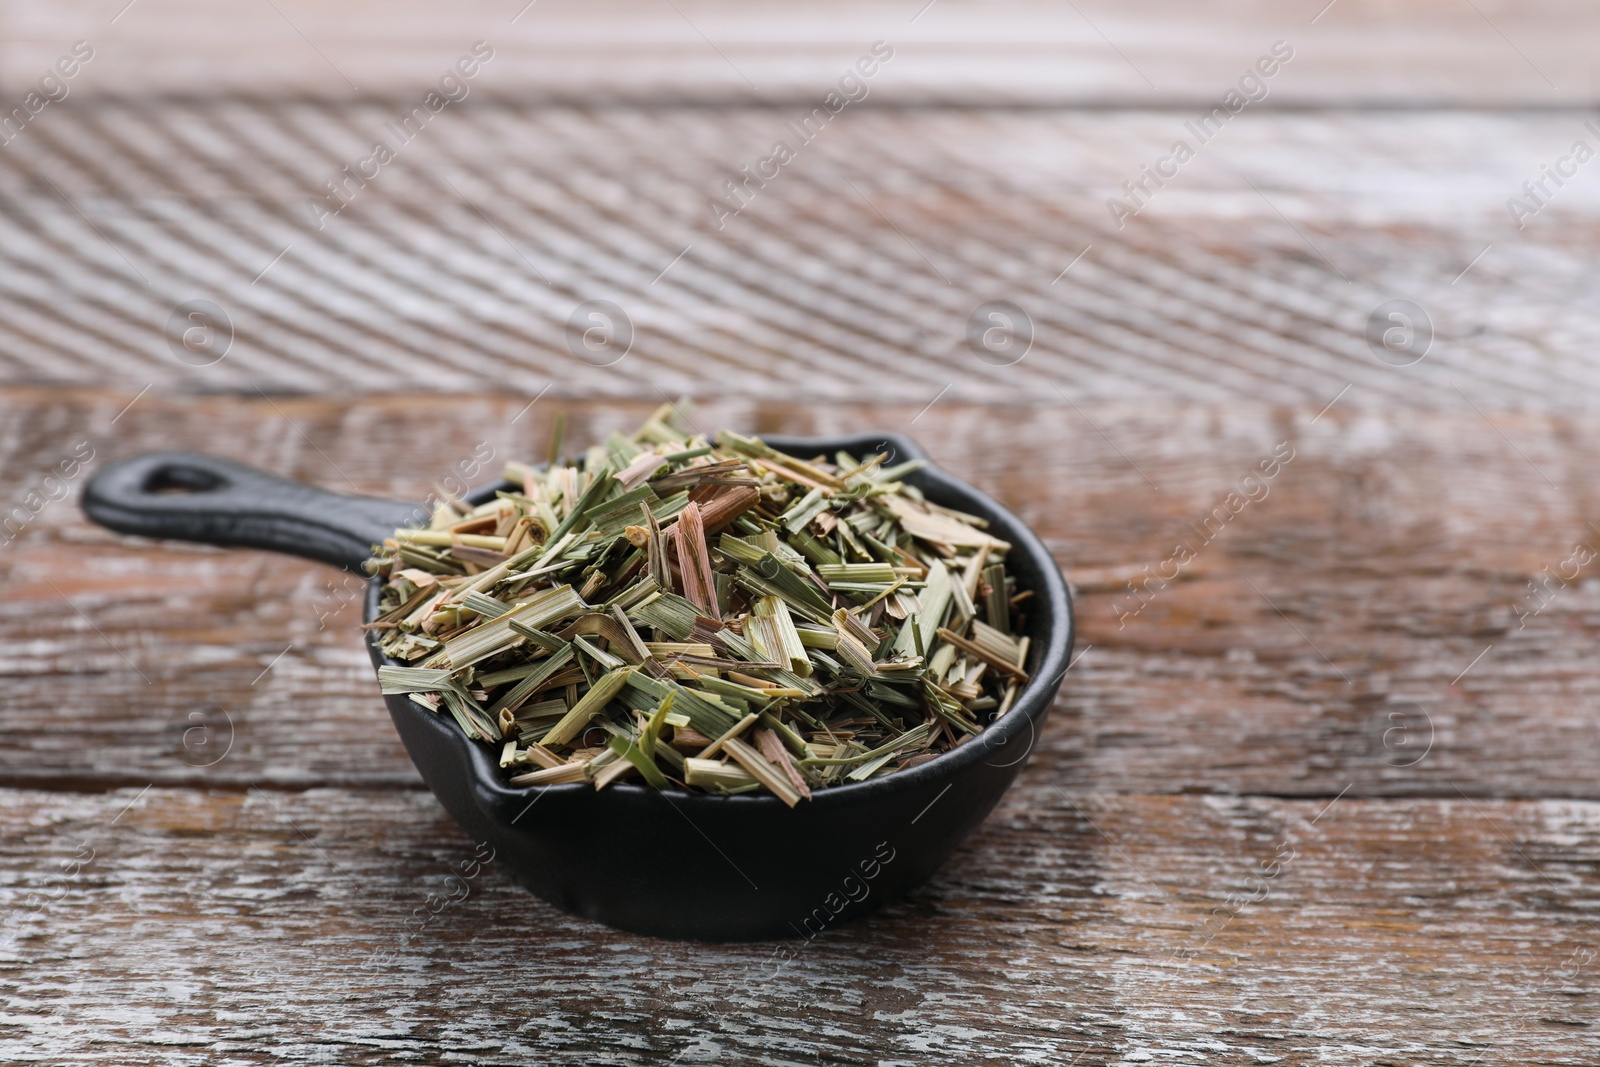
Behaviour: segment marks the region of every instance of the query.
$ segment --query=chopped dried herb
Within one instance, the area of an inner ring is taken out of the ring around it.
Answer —
[[[792,456],[727,430],[712,440],[680,431],[667,404],[631,436],[615,434],[574,461],[506,465],[508,489],[480,507],[442,499],[425,528],[397,530],[367,564],[384,582],[379,616],[370,626],[382,651],[407,665],[380,668],[381,689],[453,718],[470,739],[493,745],[514,787],[588,782],[599,788],[628,777],[660,789],[771,793],[792,807],[822,788],[915,766],[967,740],[1010,708],[1027,674],[1026,600],[1006,567],[1007,546],[980,518],[934,504],[904,480],[920,463],[883,467],[885,455]]]

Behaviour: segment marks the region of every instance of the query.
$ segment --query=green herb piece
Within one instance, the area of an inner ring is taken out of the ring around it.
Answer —
[[[803,797],[782,771],[754,749],[741,740],[734,738],[726,741],[723,746],[730,756],[749,774],[792,809]]]
[[[876,673],[877,668],[870,651],[858,640],[850,634],[841,632],[838,636],[835,650],[843,661],[861,675],[870,677]]]
[[[821,564],[816,567],[819,576],[832,587],[839,583],[893,583],[897,577],[892,566],[885,563],[859,563],[855,564]]]
[[[614,670],[625,665],[625,660],[599,648],[579,634],[573,638],[573,644],[602,668],[608,670]]]
[[[540,742],[546,747],[567,744],[624,686],[633,672],[630,667],[609,672],[600,678],[560,721]]]
[[[835,648],[838,635],[836,631],[830,630],[820,630],[809,627],[798,627],[796,631],[801,645],[806,648],[822,649],[831,651]]]
[[[809,621],[825,623],[833,607],[817,586],[796,574],[782,564],[771,553],[765,553],[754,566],[740,566],[735,573],[735,583],[760,596],[775,595],[781,598],[797,613]]]
[[[1028,674],[1014,662],[1014,658],[999,655],[982,645],[964,638],[942,627],[937,632],[939,636],[948,641],[962,651],[966,652],[1003,671],[1025,681]]]
[[[603,471],[594,477],[576,501],[571,502],[565,520],[550,534],[549,541],[559,542],[561,538],[573,530],[586,515],[587,511],[605,498],[609,491],[615,484],[615,479],[607,472]]]
[[[659,789],[667,789],[670,783],[651,758],[643,753],[637,744],[629,742],[621,737],[613,736],[607,745],[637,770],[650,786]],[[601,782],[597,778],[596,785],[600,788]]]
[[[541,690],[549,679],[572,659],[575,653],[572,645],[566,645],[540,661],[531,672],[520,680],[491,706],[490,711],[496,715],[501,711],[507,709],[515,710],[527,699]]]
[[[584,781],[587,777],[585,764],[573,761],[554,768],[546,768],[513,776],[509,780],[509,785],[521,787],[566,784]]]
[[[377,669],[381,694],[396,694],[438,691],[455,685],[449,670],[384,666]]]
[[[723,761],[690,757],[686,759],[685,783],[691,786],[724,792],[729,792],[746,787],[757,787],[761,783],[740,765]]]
[[[753,628],[753,636],[758,643],[764,658],[786,664],[794,672],[803,676],[812,674],[812,668],[806,649],[801,640],[784,601],[777,596],[765,596],[757,599],[752,605],[752,612],[749,621]]]
[[[740,718],[714,694],[681,686],[671,680],[657,680],[641,672],[635,672],[628,678],[628,688],[622,695],[623,702],[630,707],[643,711],[651,709],[669,693],[676,693],[674,710],[687,716],[692,726],[708,737],[715,737],[734,725]]]
[[[660,730],[670,714],[676,693],[670,691],[648,718],[641,730],[638,743],[640,751],[648,758],[654,758],[656,745]]]
[[[502,652],[512,642],[520,639],[520,635],[513,631],[510,624],[513,620],[527,627],[538,629],[582,611],[587,607],[569,584],[539,591],[490,622],[468,630],[459,637],[444,642],[444,655],[453,668],[465,667]]]
[[[496,618],[511,610],[511,606],[501,601],[478,592],[472,592],[463,598],[461,606],[487,618]]]
[[[1003,633],[1010,633],[1010,607],[1004,564],[999,562],[988,565],[983,573],[985,614],[988,625]]]
[[[752,713],[747,715],[708,745],[698,754],[698,758],[707,759],[719,752],[729,741],[735,740],[737,736],[753,724],[758,718],[757,714]]]
[[[710,674],[705,674],[698,679],[697,684],[708,691],[732,701],[737,701],[745,707],[753,706],[764,709],[776,698],[763,689],[742,684],[726,678],[720,678]]]
[[[922,609],[916,617],[916,627],[907,626],[895,651],[903,653],[915,652],[926,656],[933,646],[939,627],[943,625],[953,596],[952,579],[942,561],[936,560],[930,568],[924,588],[919,597]],[[904,637],[907,632],[914,632],[915,648],[908,647]]]
[[[694,630],[699,613],[694,604],[673,593],[663,592],[644,601],[632,610],[631,617],[646,625],[659,629],[679,641],[687,639]]]
[[[532,643],[548,651],[557,651],[565,647],[569,642],[553,634],[536,628],[525,623],[518,619],[512,619],[507,623],[512,631],[527,638]]]

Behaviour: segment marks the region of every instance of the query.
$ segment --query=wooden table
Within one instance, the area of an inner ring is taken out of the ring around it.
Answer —
[[[867,42],[882,4],[783,67],[782,31],[736,33],[738,16],[702,5],[658,55],[660,69],[622,63],[611,97],[574,95],[516,50],[604,40],[569,13],[505,45],[503,89],[447,108],[318,230],[307,201],[370,150],[479,30],[414,11],[367,53],[301,4],[207,25],[152,0],[105,28],[76,99],[47,107],[0,154],[0,501],[10,512],[0,605],[0,1061],[121,1064],[504,1063],[1593,1064],[1600,1056],[1600,797],[1594,638],[1600,626],[1600,495],[1595,477],[1600,187],[1584,169],[1518,229],[1505,201],[1591,132],[1574,45],[1591,16],[1552,2],[1527,12],[1359,4],[1293,12],[1297,62],[1119,229],[1105,201],[1161,157],[1276,37],[1288,15],[1234,4],[1203,63],[1171,41],[1196,16],[1159,4],[1154,24],[1095,9],[1035,40],[1038,70],[1080,53],[1121,73],[1050,79],[1031,104],[1002,47],[1034,26],[943,4],[907,27],[907,87],[847,108],[718,229],[707,201],[770,151]],[[898,428],[1010,504],[1049,541],[1078,595],[1080,655],[1021,780],[959,854],[906,903],[817,939],[774,977],[772,944],[715,945],[642,939],[557,913],[490,866],[422,932],[415,917],[474,848],[421,786],[374,693],[349,579],[291,559],[119,538],[84,522],[73,499],[89,469],[150,449],[214,451],[336,489],[416,499],[487,447],[500,459],[542,454],[556,416],[585,443],[683,395],[698,425],[774,433]],[[112,12],[65,4],[12,34],[11,93]],[[617,361],[573,354],[567,320],[591,299],[623,309],[633,342]],[[162,26],[225,42],[254,34],[252,18],[278,26],[243,66],[280,72],[257,93],[225,50],[175,49]],[[968,343],[974,310],[1003,299],[1026,314],[1027,354]],[[1399,48],[1389,17],[1416,31],[1414,65],[1367,78],[1355,42]],[[209,356],[174,344],[194,300],[221,308]],[[1427,325],[1384,349],[1390,301],[1421,307]],[[180,60],[212,73],[227,96],[181,91]],[[373,87],[345,88],[310,51],[319,45]],[[764,89],[730,87],[712,44]],[[1246,481],[1264,458],[1291,453],[1270,481]]]

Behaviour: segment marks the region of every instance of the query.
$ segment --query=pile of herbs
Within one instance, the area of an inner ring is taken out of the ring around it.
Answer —
[[[1017,591],[1004,563],[1009,546],[986,531],[983,519],[933,504],[903,478],[922,461],[886,466],[884,455],[803,458],[780,453],[758,439],[724,431],[711,440],[676,429],[667,404],[631,436],[615,434],[573,462],[506,466],[504,478],[516,487],[477,507],[449,498],[438,503],[426,528],[397,529],[366,565],[384,578],[380,616],[369,625],[384,652],[407,665],[380,668],[381,688],[453,718],[470,739],[501,746],[500,764],[514,786],[590,782],[598,789],[630,777],[652,786],[733,794],[765,789],[792,806],[818,788],[876,777],[919,764],[969,739],[1010,707],[1027,676],[1021,609],[1030,594]]]

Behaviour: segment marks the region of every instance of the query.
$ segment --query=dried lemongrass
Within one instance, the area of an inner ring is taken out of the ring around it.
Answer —
[[[788,806],[792,808],[802,799],[800,792],[792,785],[782,771],[758,752],[738,738],[731,738],[722,745],[731,757],[763,786],[776,795]]]
[[[980,519],[928,501],[906,478],[920,463],[884,467],[884,455],[792,456],[730,431],[708,438],[680,431],[667,404],[632,435],[613,434],[574,461],[506,465],[509,488],[481,504],[441,499],[426,528],[397,530],[368,565],[385,580],[379,614],[369,628],[382,651],[406,665],[380,668],[381,687],[453,718],[470,738],[498,746],[500,764],[516,787],[587,783],[598,790],[627,779],[655,788],[771,793],[792,807],[820,788],[872,778],[922,763],[977,732],[1011,707],[1028,676],[1025,602],[1005,567],[1009,547]]]
[[[684,597],[702,611],[707,617],[715,619],[720,617],[703,522],[698,504],[690,503],[681,514],[677,523],[676,546]]]

